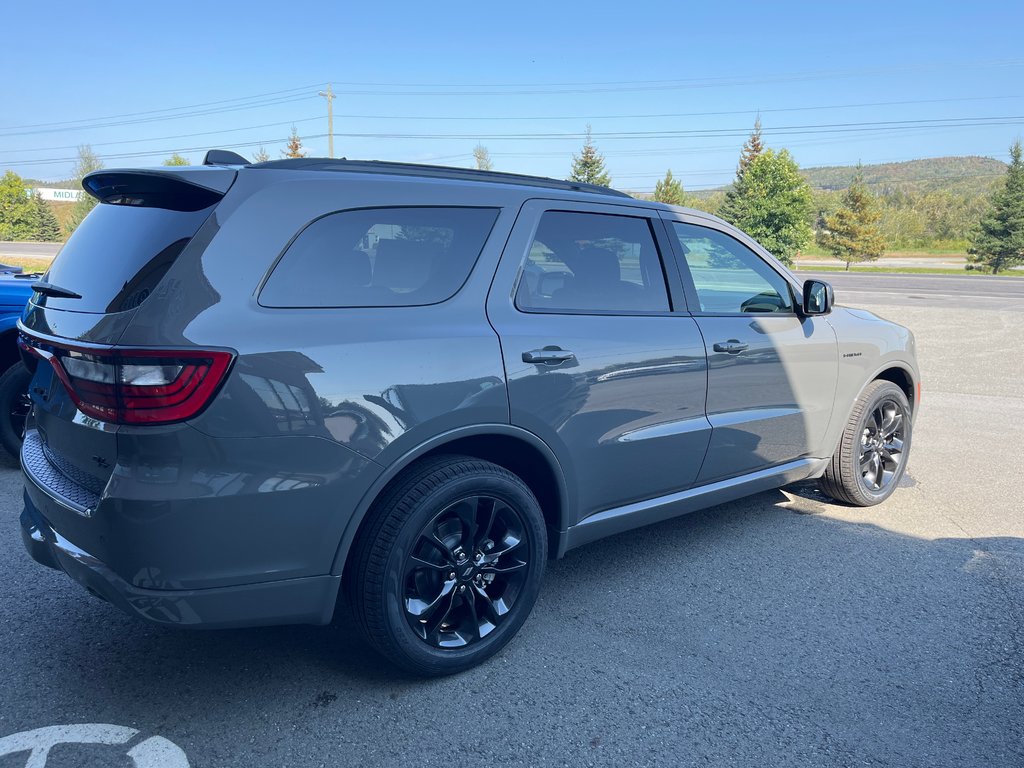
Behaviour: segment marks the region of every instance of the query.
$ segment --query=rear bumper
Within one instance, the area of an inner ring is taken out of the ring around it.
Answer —
[[[327,575],[206,589],[176,590],[145,588],[128,583],[103,563],[55,532],[26,492],[24,496],[25,506],[20,518],[23,541],[30,555],[39,563],[65,572],[87,589],[105,599],[127,613],[153,623],[198,628],[225,628],[282,624],[327,624],[332,618],[341,577]]]

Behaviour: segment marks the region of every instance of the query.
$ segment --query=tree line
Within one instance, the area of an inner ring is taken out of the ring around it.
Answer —
[[[855,169],[845,191],[812,190],[788,149],[774,150],[764,144],[759,116],[741,149],[734,180],[723,192],[700,197],[688,193],[669,168],[650,196],[655,201],[708,211],[741,228],[788,266],[813,243],[847,265],[878,260],[888,249],[939,243],[967,243],[968,268],[997,273],[1024,264],[1024,165],[1020,140],[1011,145],[1009,169],[987,198],[953,190],[912,191],[900,190],[878,197],[864,180],[860,164]],[[71,233],[95,205],[95,199],[83,194],[62,224],[39,195],[27,195],[24,180],[9,170],[0,180],[0,240],[60,241]],[[568,180],[611,187],[612,179],[586,125],[584,146],[572,158]],[[89,146],[81,146],[71,182],[79,187],[84,176],[104,166]],[[299,158],[308,156],[294,125],[282,157]],[[480,143],[473,150],[475,167],[482,170],[494,169],[488,149]],[[168,166],[189,165],[189,159],[175,153],[163,162]],[[261,146],[253,156],[256,163],[271,159]]]
[[[740,152],[735,178],[723,193],[701,198],[688,193],[669,168],[656,184],[651,200],[711,212],[746,232],[785,264],[792,266],[795,257],[813,243],[847,265],[878,260],[887,249],[919,245],[926,239],[931,243],[967,243],[968,269],[998,273],[1024,264],[1024,165],[1019,139],[1010,148],[1011,161],[1006,173],[987,198],[946,189],[927,192],[897,191],[881,198],[870,191],[858,163],[845,191],[813,191],[788,149],[774,150],[764,145],[759,117]],[[569,180],[611,186],[611,178],[587,128],[583,150],[573,157]]]

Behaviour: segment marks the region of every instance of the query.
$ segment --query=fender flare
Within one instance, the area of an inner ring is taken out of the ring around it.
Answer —
[[[572,507],[567,483],[561,465],[552,449],[537,435],[527,430],[509,424],[493,423],[462,427],[444,432],[419,445],[388,464],[386,468],[369,487],[354,510],[344,530],[331,567],[331,575],[340,576],[357,533],[374,502],[386,486],[412,463],[426,454],[462,438],[485,436],[505,436],[521,440],[537,450],[549,465],[558,487],[559,507],[558,528],[554,531],[559,541],[557,548],[559,555],[562,551],[561,542],[568,527],[568,514]]]

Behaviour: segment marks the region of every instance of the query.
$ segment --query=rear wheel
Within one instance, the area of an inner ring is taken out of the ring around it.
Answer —
[[[7,369],[0,377],[0,445],[13,457],[17,458],[20,452],[26,421],[31,405],[28,393],[31,375],[24,365],[19,361]]]
[[[911,442],[912,427],[910,406],[905,393],[890,381],[876,380],[869,385],[855,403],[839,444],[820,482],[821,490],[834,499],[858,506],[870,506],[882,502],[892,494],[904,474]]]
[[[349,598],[361,630],[370,645],[407,670],[430,676],[450,674],[475,666],[499,651],[517,632],[534,606],[544,570],[547,548],[544,518],[534,495],[521,479],[496,464],[468,457],[442,456],[414,466],[378,503],[368,526],[357,539],[347,580]]]

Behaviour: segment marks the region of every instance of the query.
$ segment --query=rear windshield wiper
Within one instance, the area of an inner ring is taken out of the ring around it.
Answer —
[[[56,298],[81,299],[81,295],[68,289],[43,281],[38,281],[32,284],[32,289],[44,295]]]

